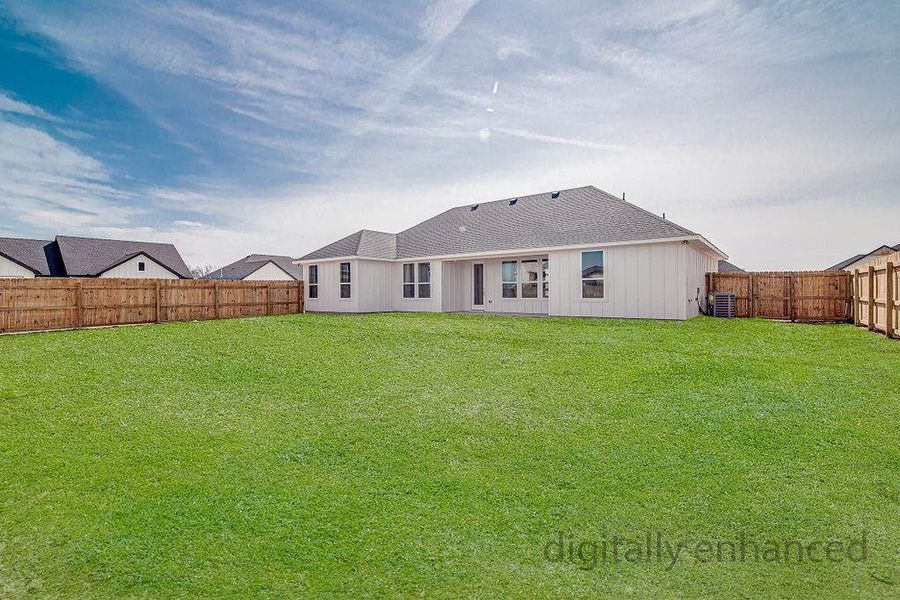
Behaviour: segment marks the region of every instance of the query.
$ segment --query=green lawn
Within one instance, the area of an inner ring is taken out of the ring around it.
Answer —
[[[848,326],[815,326],[700,318],[685,323],[409,314],[346,316],[304,315],[0,337],[0,597],[111,597],[360,595],[457,596],[811,597],[899,597],[900,585],[900,343]],[[726,560],[685,554],[674,564],[634,559],[647,532],[671,543],[747,539],[765,548],[768,541],[866,541],[865,561],[820,561]],[[591,570],[590,557],[606,540],[608,555]],[[568,540],[581,544],[583,560],[568,560]],[[611,555],[614,536],[632,553]],[[564,532],[563,561],[553,539]]]

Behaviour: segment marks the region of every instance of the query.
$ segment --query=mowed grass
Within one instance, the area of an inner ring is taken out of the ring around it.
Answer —
[[[808,326],[752,320],[668,322],[403,314],[354,316],[304,315],[0,337],[0,597],[283,597],[317,595],[740,597],[899,597],[900,586],[900,343],[848,326]],[[866,561],[703,561],[685,555],[670,569],[665,562],[609,559],[596,565],[555,557],[558,532],[576,542],[663,535],[668,540],[856,540],[866,533]]]

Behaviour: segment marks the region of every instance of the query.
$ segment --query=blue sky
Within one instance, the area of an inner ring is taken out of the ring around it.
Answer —
[[[396,232],[450,206],[587,184],[611,191],[707,236],[742,266],[753,268],[818,268],[878,245],[900,243],[900,10],[898,2],[565,2],[499,2],[464,0],[380,3],[346,0],[319,3],[259,2],[0,2],[0,236],[45,237],[59,233],[174,241],[191,264],[222,264],[254,251],[299,255],[362,227]]]

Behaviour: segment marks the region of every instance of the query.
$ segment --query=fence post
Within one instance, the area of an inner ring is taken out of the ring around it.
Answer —
[[[789,320],[793,323],[795,320],[795,310],[794,287],[794,279],[793,275],[789,275],[788,278],[788,312]]]
[[[875,330],[875,283],[874,266],[869,265],[868,270],[868,328],[871,332]]]
[[[757,305],[758,285],[758,281],[755,274],[751,272],[750,277],[750,317],[758,317],[757,311],[758,309]]]
[[[218,320],[220,317],[220,309],[219,305],[220,301],[220,295],[219,284],[217,280],[214,284],[214,318]]]
[[[894,325],[893,321],[894,303],[894,295],[895,295],[893,287],[894,266],[892,262],[887,262],[886,267],[886,320],[885,335],[889,338],[893,337],[893,331]]]
[[[157,324],[161,322],[161,299],[160,282],[158,279],[155,283],[155,320]]]
[[[298,293],[297,300],[298,308],[297,313],[303,313],[304,293],[304,283],[301,279],[298,283]]]
[[[272,286],[271,288],[271,283],[266,283],[266,315],[273,315],[273,308],[271,296]]]
[[[80,280],[75,283],[75,305],[76,310],[75,321],[75,328],[80,329],[83,325],[83,300],[82,296],[83,292],[82,287],[82,283]]]

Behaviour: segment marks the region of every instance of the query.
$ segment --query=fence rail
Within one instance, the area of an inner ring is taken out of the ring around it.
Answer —
[[[232,281],[73,278],[37,278],[33,279],[0,279],[0,333],[147,323],[152,323],[272,315],[302,312],[304,305],[303,283],[293,281]]]
[[[900,338],[900,298],[900,262],[900,252],[875,259],[853,271],[853,287],[854,323],[858,326],[866,327],[871,331],[879,332],[891,338]]]
[[[820,272],[753,272],[731,273],[707,273],[707,293],[730,292],[736,295],[736,317],[758,317],[799,322],[846,322],[852,320],[851,276],[845,272],[824,271]]]

